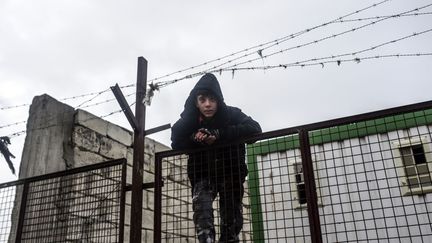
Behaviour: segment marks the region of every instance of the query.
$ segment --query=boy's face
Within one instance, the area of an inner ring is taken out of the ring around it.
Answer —
[[[198,95],[197,98],[196,105],[202,115],[206,118],[211,118],[216,114],[218,106],[216,97],[215,97],[211,95]]]

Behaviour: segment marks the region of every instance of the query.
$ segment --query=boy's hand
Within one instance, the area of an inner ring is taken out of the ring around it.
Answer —
[[[196,142],[205,143],[203,144],[212,145],[217,139],[217,137],[218,133],[216,129],[214,132],[204,128],[201,128],[195,133],[193,137]]]

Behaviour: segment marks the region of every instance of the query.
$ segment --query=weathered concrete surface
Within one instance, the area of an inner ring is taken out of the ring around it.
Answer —
[[[74,108],[59,102],[45,94],[40,96],[36,96],[33,100],[29,113],[29,118],[27,124],[27,132],[21,161],[19,178],[24,178],[64,170],[73,166],[70,143],[70,135],[72,131],[73,124]]]
[[[127,176],[127,183],[131,183],[133,151],[132,145],[133,141],[133,133],[121,127],[106,121],[84,110],[75,110],[71,107],[56,100],[47,95],[43,95],[34,98],[27,125],[27,135],[23,152],[20,173],[20,178],[25,178],[92,164],[114,159],[126,158],[128,163]],[[58,241],[73,241],[83,238],[80,234],[76,233],[74,227],[81,224],[77,219],[86,218],[90,212],[81,211],[79,207],[92,207],[76,200],[89,199],[93,200],[92,204],[97,205],[103,202],[96,197],[96,192],[86,189],[85,184],[81,184],[81,188],[73,188],[78,193],[86,193],[86,197],[79,197],[67,200],[71,205],[63,205],[63,212],[67,209],[71,213],[63,213],[62,217],[66,219],[61,227],[65,232],[59,235],[64,235],[65,238]],[[144,182],[154,182],[154,164],[155,152],[169,149],[170,148],[146,137],[145,144]],[[143,210],[144,225],[143,234],[143,242],[149,242],[153,240],[152,230],[153,226],[153,211],[154,206],[153,194],[147,189],[144,193]],[[99,225],[110,225],[114,222],[108,222],[104,214],[98,213],[101,217],[93,220],[99,224],[87,227],[88,234],[101,234],[94,229]],[[21,192],[17,190],[15,205],[13,210],[12,229],[15,233]],[[128,230],[128,225],[130,221],[130,213],[126,213],[125,218],[126,227],[125,232],[125,242],[129,241]],[[55,196],[61,196],[68,192],[62,184]],[[126,201],[126,210],[130,210],[130,193],[128,191]],[[46,218],[55,222],[60,220],[54,215]],[[14,242],[14,237],[12,233],[9,242]],[[98,188],[103,188],[102,185],[93,184]],[[51,226],[54,233],[55,224]]]

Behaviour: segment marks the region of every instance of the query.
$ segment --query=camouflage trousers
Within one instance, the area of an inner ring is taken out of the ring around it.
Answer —
[[[192,188],[193,196],[192,204],[194,213],[193,218],[195,225],[195,229],[200,243],[210,243],[215,242],[215,233],[213,207],[213,202],[219,193],[220,228],[220,235],[219,242],[239,242],[239,238],[238,236],[243,226],[242,203],[243,194],[244,194],[243,180],[234,180],[226,179],[214,182],[207,179],[203,179],[194,183]]]

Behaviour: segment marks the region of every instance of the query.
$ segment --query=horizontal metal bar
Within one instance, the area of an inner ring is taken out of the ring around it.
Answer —
[[[48,174],[31,177],[17,180],[16,181],[8,182],[0,184],[0,188],[8,187],[22,184],[28,182],[36,181],[45,179],[49,179],[68,175],[75,174],[92,170],[104,168],[112,166],[119,165],[123,163],[126,163],[126,159],[116,159],[118,160],[113,160],[96,164],[89,165],[62,171],[52,173]]]
[[[138,128],[137,122],[135,117],[123,94],[117,83],[115,86],[111,86],[111,89],[114,94],[127,119],[132,127],[135,132]]]
[[[432,108],[432,101],[428,101],[419,103],[403,106],[387,109],[351,116],[340,118],[328,120],[320,122],[314,123],[298,126],[267,132],[243,138],[228,144],[218,145],[213,147],[215,148],[237,144],[246,143],[252,143],[259,140],[270,139],[282,136],[290,135],[294,134],[298,134],[300,130],[312,131],[330,127],[342,125],[351,124],[368,120],[376,119],[408,112],[414,112]],[[164,157],[178,155],[193,152],[203,151],[208,148],[204,148],[202,149],[171,150],[167,151],[158,152],[157,155]]]
[[[172,128],[171,127],[171,124],[166,124],[161,126],[160,126],[146,130],[145,133],[145,135],[149,135],[155,133],[168,129]]]
[[[146,189],[154,188],[155,187],[155,183],[151,182],[153,183],[144,183],[142,184],[142,188],[143,190]],[[132,190],[132,186],[133,185],[129,184],[125,186],[125,191],[130,191]],[[162,181],[162,185],[163,187],[163,183]]]

